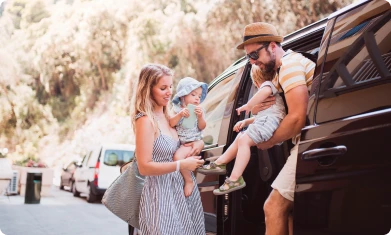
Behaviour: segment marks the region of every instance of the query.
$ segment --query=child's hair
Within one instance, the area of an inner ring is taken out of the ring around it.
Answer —
[[[268,76],[268,75],[263,73],[261,69],[257,66],[256,65],[252,65],[251,72],[251,77],[252,81],[254,84],[258,84],[259,87],[263,82],[267,81],[271,81],[273,78],[272,76]]]
[[[153,109],[156,104],[152,96],[152,89],[159,81],[163,76],[173,76],[173,72],[167,67],[163,65],[157,64],[146,64],[142,69],[140,73],[136,87],[133,96],[133,105],[131,114],[133,119],[132,118],[133,129],[135,132],[135,118],[136,114],[140,113],[144,113],[151,121],[155,130],[158,131],[157,127],[157,123],[154,117],[153,113]],[[163,111],[166,117],[168,117],[168,111],[167,107],[163,107]]]

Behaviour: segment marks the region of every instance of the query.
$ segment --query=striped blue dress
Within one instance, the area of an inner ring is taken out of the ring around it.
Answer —
[[[146,176],[143,190],[141,195],[140,208],[140,229],[143,235],[205,235],[204,215],[199,192],[194,175],[192,175],[195,187],[191,195],[186,198],[184,194],[184,180],[179,171],[171,173],[157,176]],[[152,157],[153,162],[172,162],[174,153],[180,145],[179,141],[168,136],[161,133],[154,142]],[[136,119],[144,115],[138,114]]]

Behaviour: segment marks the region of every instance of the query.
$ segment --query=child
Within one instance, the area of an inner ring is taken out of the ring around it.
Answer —
[[[235,164],[230,177],[226,179],[225,183],[220,187],[212,192],[216,195],[223,195],[242,188],[246,185],[243,179],[242,175],[247,165],[250,158],[250,147],[266,141],[270,139],[282,120],[286,116],[284,103],[276,88],[271,81],[262,76],[262,72],[258,66],[253,65],[251,71],[251,77],[254,85],[259,89],[255,95],[244,105],[237,109],[238,116],[243,110],[248,114],[254,106],[262,102],[271,95],[276,96],[276,103],[269,108],[259,112],[256,116],[239,122],[232,128],[237,132],[248,125],[248,129],[244,132],[240,133],[228,149],[218,158],[213,162],[198,169],[197,172],[204,174],[226,174],[226,164],[236,157]]]
[[[202,139],[202,135],[201,131],[205,128],[206,124],[203,109],[199,105],[203,102],[206,97],[207,91],[207,84],[198,81],[189,77],[185,77],[179,81],[177,88],[177,92],[172,101],[174,114],[169,120],[170,126],[176,128],[181,144],[180,148],[176,152],[173,157],[174,161],[180,160],[186,158],[191,151],[191,147],[187,147],[183,145],[187,143]],[[185,170],[180,170],[185,182],[184,191],[186,197],[190,196],[194,187],[190,172]],[[197,119],[192,128],[186,128],[182,125],[184,118],[188,118],[190,115],[189,111],[187,107],[188,103],[196,106],[194,110]]]

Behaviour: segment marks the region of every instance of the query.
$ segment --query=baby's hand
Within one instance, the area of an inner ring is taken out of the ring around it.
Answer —
[[[194,111],[197,117],[197,118],[201,118],[203,115],[203,110],[200,106],[196,106],[196,107]]]
[[[238,115],[240,115],[241,112],[244,111],[246,112],[246,115],[249,114],[250,110],[251,112],[251,107],[250,107],[246,104],[236,109]]]
[[[238,132],[246,126],[245,120],[241,120],[243,121],[238,121],[233,128],[233,131]]]
[[[187,108],[184,108],[179,112],[182,117],[188,118],[190,116],[189,111]]]

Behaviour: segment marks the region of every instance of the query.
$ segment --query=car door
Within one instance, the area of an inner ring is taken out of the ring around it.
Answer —
[[[202,154],[205,159],[211,159],[216,158],[222,154],[225,147],[229,130],[230,120],[231,114],[242,72],[246,61],[242,60],[234,64],[225,71],[210,84],[207,97],[201,105],[205,111],[206,128],[203,131],[203,139],[205,143],[205,146]],[[219,177],[215,175],[205,175],[196,173],[196,177],[201,196],[205,215],[206,225],[206,231],[217,233],[217,197],[211,192],[219,186]]]
[[[319,53],[318,68],[322,72],[315,74],[313,87],[316,94],[309,107],[310,125],[303,129],[300,142],[297,166],[294,214],[294,226],[295,234],[387,234],[391,227],[391,159],[390,155],[391,123],[391,18],[390,3],[378,0],[365,3],[329,20]]]
[[[87,191],[87,184],[89,176],[89,172],[90,170],[88,165],[92,152],[91,150],[87,155],[84,156],[81,167],[77,170],[78,174],[76,175],[75,176],[75,181],[77,190],[80,192],[86,193]]]

